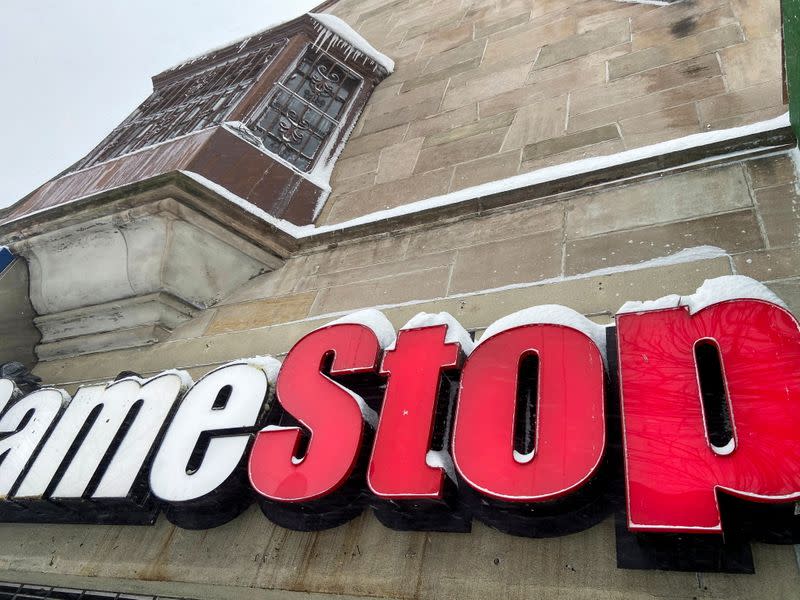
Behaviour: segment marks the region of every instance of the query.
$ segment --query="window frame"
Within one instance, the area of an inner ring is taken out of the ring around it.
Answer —
[[[272,88],[265,96],[249,113],[243,122],[267,147],[262,135],[256,128],[256,124],[270,111],[273,99],[279,94],[283,92],[300,101],[310,109],[321,115],[321,119],[331,121],[334,126],[325,136],[307,168],[303,168],[272,150],[266,150],[298,172],[308,175],[320,166],[328,163],[336,154],[335,149],[342,143],[345,136],[353,127],[366,101],[364,96],[368,81],[365,75],[350,67],[345,61],[313,42],[307,42],[298,49],[297,55],[290,63],[273,81]],[[342,108],[338,119],[330,116],[311,102],[288,88],[285,84],[310,51],[315,51],[326,57],[350,76],[358,81],[358,84],[348,97]],[[279,119],[284,115],[276,110]],[[359,98],[363,99],[359,107]]]

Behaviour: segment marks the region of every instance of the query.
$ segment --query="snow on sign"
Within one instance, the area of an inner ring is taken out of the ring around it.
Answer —
[[[177,526],[196,529],[218,526],[233,519],[256,500],[269,520],[294,530],[317,530],[341,525],[370,507],[383,524],[396,530],[468,531],[474,519],[514,535],[540,538],[584,530],[617,513],[618,565],[625,567],[734,570],[747,539],[800,542],[795,503],[800,496],[800,324],[765,286],[741,276],[709,281],[694,296],[669,296],[654,302],[625,304],[612,327],[605,328],[562,306],[538,306],[506,317],[489,326],[477,344],[450,314],[419,314],[397,333],[380,311],[366,310],[335,321],[299,339],[281,363],[269,356],[246,359],[220,367],[194,383],[183,371],[167,371],[148,379],[126,376],[108,384],[81,387],[72,400],[64,391],[46,387],[23,396],[11,380],[0,380],[0,521],[152,524],[160,510]]]

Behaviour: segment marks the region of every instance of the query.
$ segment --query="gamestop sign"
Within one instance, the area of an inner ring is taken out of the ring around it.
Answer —
[[[267,356],[243,360],[220,367],[194,382],[183,372],[169,370],[149,379],[121,376],[109,384],[81,387],[72,399],[60,389],[45,388],[23,396],[11,380],[0,380],[0,521],[21,522],[151,524],[161,510],[175,525],[196,530],[228,523],[255,501],[272,522],[296,530],[317,530],[341,525],[370,507],[382,524],[397,530],[468,531],[474,518],[510,534],[541,538],[584,530],[617,513],[617,547],[620,566],[725,569],[745,538],[788,543],[799,540],[795,503],[800,496],[800,328],[794,316],[762,285],[741,276],[710,280],[693,295],[624,305],[613,327],[601,327],[563,306],[539,306],[510,315],[489,326],[477,344],[450,314],[419,314],[397,333],[379,311],[361,311],[320,328],[300,339],[281,362]]]

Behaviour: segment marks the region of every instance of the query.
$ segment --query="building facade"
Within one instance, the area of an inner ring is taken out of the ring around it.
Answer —
[[[284,358],[300,339],[333,321],[362,309],[378,309],[398,331],[418,313],[450,313],[476,341],[498,319],[533,306],[565,305],[599,326],[610,326],[623,303],[692,294],[708,280],[740,274],[761,283],[800,316],[800,228],[797,142],[792,122],[795,5],[774,0],[693,0],[654,2],[596,0],[335,0],[302,17],[170,69],[154,78],[154,94],[88,155],[0,215],[0,238],[21,258],[2,274],[0,300],[5,303],[3,359],[25,362],[43,382],[75,397],[81,387],[101,385],[128,371],[146,377],[180,368],[197,380],[220,366],[252,355]],[[510,535],[476,517],[466,531],[398,530],[379,518],[365,485],[356,517],[337,527],[303,532],[272,523],[249,496],[241,514],[214,528],[181,528],[160,512],[153,525],[69,523],[70,518],[26,517],[0,525],[0,580],[23,584],[187,598],[699,598],[800,597],[800,558],[791,535],[771,540],[726,541],[733,551],[678,540],[664,549],[636,550],[636,537],[625,533],[625,503],[608,509],[595,524],[541,537]],[[84,509],[52,496],[66,462],[34,501],[80,513]],[[19,480],[5,492],[5,503],[24,504]],[[89,487],[75,498],[92,505]]]

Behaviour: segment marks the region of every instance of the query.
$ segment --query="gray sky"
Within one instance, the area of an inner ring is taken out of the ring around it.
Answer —
[[[29,0],[3,0],[3,17],[0,21],[0,111],[4,121],[0,138],[0,206],[8,206],[83,156],[150,94],[151,76],[187,58],[300,14],[319,4],[321,0]]]

